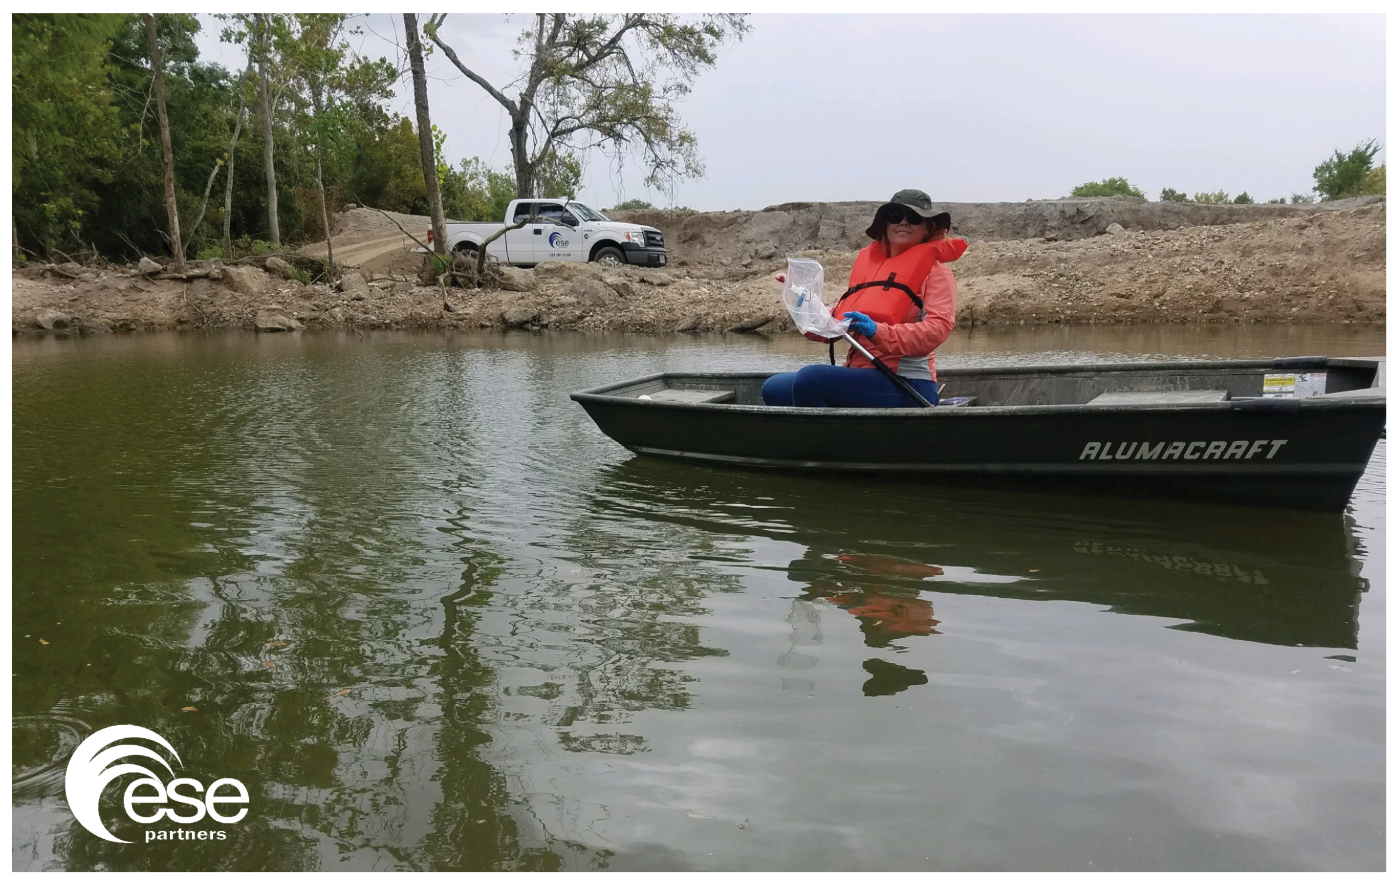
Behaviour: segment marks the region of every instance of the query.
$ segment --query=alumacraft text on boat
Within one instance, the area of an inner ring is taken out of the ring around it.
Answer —
[[[1087,442],[1080,455],[1079,460],[1199,460],[1272,459],[1288,439],[1250,441],[1132,442]]]

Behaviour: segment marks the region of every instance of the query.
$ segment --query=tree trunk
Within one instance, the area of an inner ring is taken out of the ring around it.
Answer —
[[[212,185],[217,175],[223,164],[223,159],[217,160],[215,165],[208,179],[199,212],[195,219],[194,223],[190,228],[192,240],[198,240],[197,232],[205,214],[212,189]]]
[[[275,246],[280,246],[280,234],[278,222],[278,207],[276,177],[274,163],[274,140],[267,72],[267,57],[270,52],[271,36],[267,14],[256,14],[260,27],[259,37],[262,47],[262,57],[259,62],[259,92],[260,114],[264,136],[264,153],[265,171],[268,194],[268,214],[271,243]]]
[[[243,78],[240,83],[240,104],[232,137],[230,141],[228,155],[228,169],[224,205],[223,242],[224,258],[226,262],[232,260],[231,229],[231,209],[234,179],[234,158],[246,107],[246,90],[248,81],[253,72],[255,52],[254,47],[255,39],[250,36],[248,61]]]
[[[331,228],[326,199],[326,193],[324,184],[322,138],[320,130],[323,125],[322,115],[323,111],[322,88],[318,78],[312,80],[310,84],[313,102],[313,110],[315,118],[315,129],[316,175],[321,215],[327,246],[327,276],[329,281],[335,279],[336,275],[331,238]]]
[[[528,122],[526,115],[522,115],[517,118],[513,116],[510,134],[512,155],[516,173],[518,199],[534,198],[534,172],[531,164],[527,146]]]
[[[149,42],[164,161],[164,189],[170,228],[170,235],[174,267],[177,272],[184,272],[184,253],[181,238],[175,188],[173,154],[166,108],[164,83],[160,52],[154,17],[150,14],[143,14]]]
[[[451,247],[446,245],[445,222],[440,187],[438,182],[429,108],[424,61],[420,36],[415,13],[403,13],[407,42],[413,81],[421,160],[434,235],[433,246],[435,252],[446,255]]]

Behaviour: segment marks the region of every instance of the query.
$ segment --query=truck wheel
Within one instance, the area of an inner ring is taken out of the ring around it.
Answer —
[[[459,254],[466,258],[474,263],[479,249],[475,244],[463,242],[454,247],[453,254]]]
[[[608,267],[617,267],[625,264],[625,257],[621,250],[615,247],[607,246],[598,250],[592,259],[601,266]]]

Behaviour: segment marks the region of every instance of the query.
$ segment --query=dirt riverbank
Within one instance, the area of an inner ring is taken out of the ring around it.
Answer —
[[[31,266],[12,273],[12,332],[17,335],[177,329],[251,328],[276,332],[318,327],[383,328],[522,327],[657,333],[731,330],[791,331],[772,277],[790,255],[817,258],[826,268],[828,303],[839,294],[875,203],[796,204],[753,212],[696,213],[638,212],[625,214],[664,229],[673,263],[665,270],[548,264],[531,271],[508,271],[510,289],[472,290],[419,286],[416,277],[421,257],[409,251],[413,243],[381,212],[360,208],[338,214],[333,241],[338,262],[358,269],[338,284],[306,283],[251,265],[199,265],[188,280],[116,266]],[[1335,207],[1259,206],[1184,210],[1153,203],[1099,201],[968,206],[954,210],[957,229],[974,241],[966,257],[952,266],[959,283],[959,326],[1034,323],[1266,322],[1383,324],[1385,317],[1385,203]],[[426,217],[392,215],[414,235],[427,231]],[[324,244],[300,249],[309,258],[324,256]]]

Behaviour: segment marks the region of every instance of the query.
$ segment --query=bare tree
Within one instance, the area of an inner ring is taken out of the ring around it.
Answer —
[[[161,53],[157,36],[155,20],[152,14],[143,14],[150,47],[150,52],[164,160],[164,187],[170,230],[170,237],[175,271],[184,272],[184,252],[181,238],[175,190],[174,165],[169,124],[167,115]]]
[[[422,46],[415,13],[403,13],[407,46],[413,81],[420,153],[434,235],[433,249],[439,253],[447,253],[444,215],[440,187],[438,182],[427,92],[427,86]]]
[[[274,140],[269,81],[269,56],[271,52],[271,39],[269,14],[260,13],[255,15],[258,26],[257,40],[261,48],[259,56],[259,94],[260,114],[264,138],[264,152],[265,172],[268,195],[268,215],[271,241],[273,245],[280,245],[280,233],[278,221],[278,203],[274,157]]]
[[[433,14],[424,31],[466,77],[486,91],[509,113],[509,138],[519,198],[533,194],[540,168],[597,147],[637,153],[649,170],[648,183],[658,186],[703,173],[694,135],[685,129],[672,103],[687,94],[696,75],[715,64],[717,49],[730,39],[741,39],[750,29],[744,14],[705,14],[692,23],[683,23],[677,15],[654,13],[603,15],[537,14],[521,39],[521,56],[529,62],[513,98],[464,63],[442,37],[441,28],[447,14]]]

